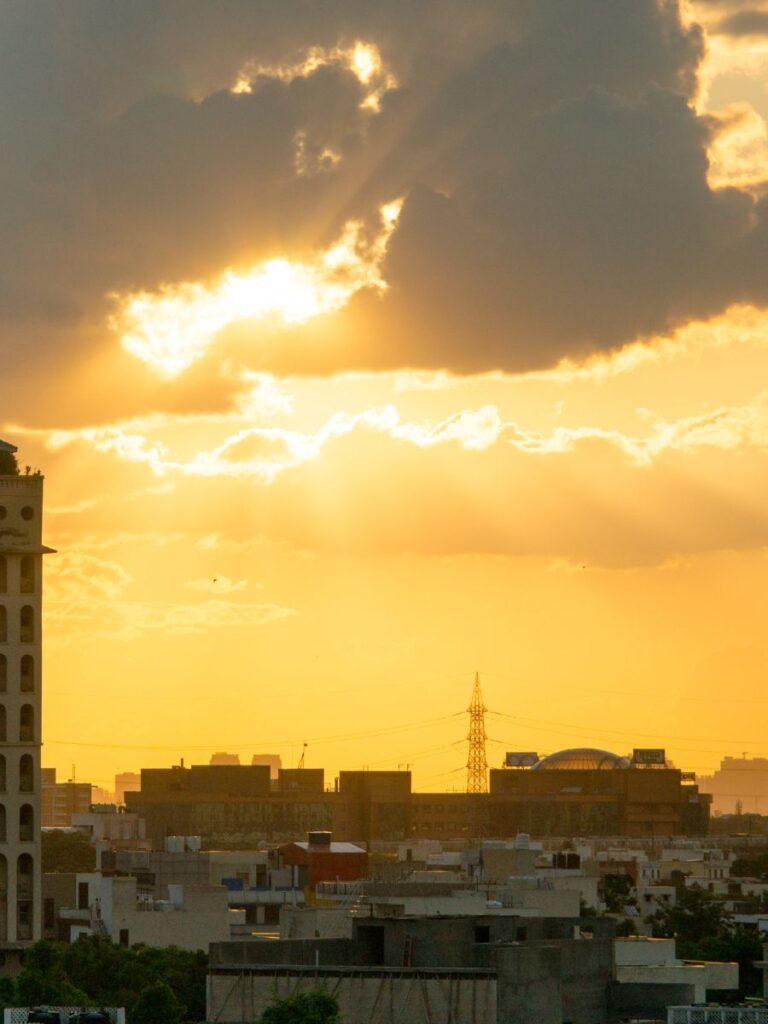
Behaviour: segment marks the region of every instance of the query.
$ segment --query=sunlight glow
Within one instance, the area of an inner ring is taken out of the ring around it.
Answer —
[[[335,65],[345,68],[352,72],[362,86],[366,87],[366,93],[360,104],[361,108],[375,112],[380,109],[380,101],[385,93],[397,87],[398,83],[394,75],[385,70],[378,47],[371,43],[359,40],[350,47],[337,46],[333,48],[311,47],[301,59],[291,63],[276,65],[264,65],[254,61],[247,62],[239,72],[231,91],[237,94],[246,94],[252,92],[254,80],[260,76],[275,78],[284,82],[289,82],[298,77],[306,77],[323,67]]]
[[[287,325],[300,324],[316,316],[335,312],[344,307],[354,293],[366,286],[383,292],[387,286],[380,274],[380,266],[399,216],[402,199],[381,206],[379,232],[371,238],[359,220],[346,223],[339,240],[309,262],[295,262],[277,258],[264,261],[246,273],[227,270],[212,287],[193,282],[162,287],[158,292],[143,292],[114,296],[120,307],[110,325],[121,333],[122,347],[166,377],[175,377],[202,358],[220,331],[234,322],[272,318]]]

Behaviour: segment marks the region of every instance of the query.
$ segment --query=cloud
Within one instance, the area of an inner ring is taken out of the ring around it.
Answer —
[[[715,31],[719,34],[735,37],[760,36],[768,35],[768,11],[760,9],[751,9],[747,8],[730,15],[717,23]]]
[[[227,600],[223,595],[244,590],[246,580],[234,581],[224,577],[211,589],[205,588],[205,580],[190,581],[189,588],[213,595],[198,602],[142,601],[131,598],[130,589],[134,579],[118,561],[102,559],[81,549],[99,547],[86,540],[48,560],[46,581],[50,599],[46,611],[46,625],[51,628],[52,643],[66,645],[83,636],[124,641],[131,641],[149,633],[165,633],[171,635],[190,633],[202,634],[214,629],[247,626],[260,626],[296,615],[295,609],[267,602],[259,603]]]
[[[345,293],[334,314],[296,326],[214,317],[208,332],[222,335],[213,360],[235,357],[253,369],[325,373],[342,368],[527,369],[610,349],[737,303],[767,301],[753,258],[765,248],[766,210],[745,190],[711,188],[706,156],[720,125],[692,109],[705,42],[700,27],[683,21],[674,0],[587,0],[577,5],[548,0],[478,0],[471,12],[454,0],[422,0],[404,7],[338,0],[318,5],[186,1],[115,8],[47,1],[0,10],[0,107],[9,159],[2,168],[4,261],[0,260],[0,313],[18,374],[44,349],[57,360],[113,344],[103,326],[147,303],[169,320],[159,342],[144,320],[124,333],[131,351],[181,370],[209,348],[198,336],[200,300],[210,301],[225,271],[234,280],[277,259],[296,268],[313,266],[349,223],[372,225],[381,204],[405,195],[403,214],[379,271],[386,293],[374,281]],[[755,170],[734,180],[745,188],[755,180]]]

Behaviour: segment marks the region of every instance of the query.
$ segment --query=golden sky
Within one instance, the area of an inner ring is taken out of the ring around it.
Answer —
[[[115,772],[178,762],[205,763],[213,751],[278,752],[292,766],[307,741],[307,764],[327,769],[412,767],[418,789],[464,787],[466,705],[477,669],[488,705],[489,763],[513,749],[665,746],[678,766],[705,772],[725,754],[768,754],[764,593],[768,582],[768,202],[768,4],[634,0],[477,0],[380,4],[165,0],[158,5],[82,3],[5,6],[0,13],[0,131],[13,156],[0,172],[4,195],[0,298],[4,374],[2,435],[46,475],[46,572],[44,764],[106,786]]]

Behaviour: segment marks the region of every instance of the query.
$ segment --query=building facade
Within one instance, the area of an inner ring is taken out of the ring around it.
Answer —
[[[15,470],[15,447],[0,441],[0,663],[0,946],[10,947],[35,941],[40,938],[41,876],[40,817],[41,645],[42,555],[49,550],[41,545],[43,478],[38,474],[19,475]]]

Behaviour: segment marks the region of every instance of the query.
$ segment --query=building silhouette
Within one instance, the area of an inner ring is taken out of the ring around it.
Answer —
[[[0,441],[0,946],[10,947],[35,941],[40,938],[41,862],[40,829],[41,812],[40,747],[42,556],[50,550],[41,544],[43,479],[39,474],[20,475],[16,469],[15,447]]]

